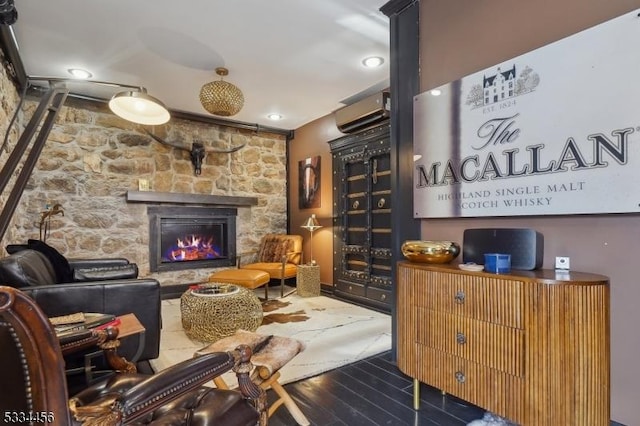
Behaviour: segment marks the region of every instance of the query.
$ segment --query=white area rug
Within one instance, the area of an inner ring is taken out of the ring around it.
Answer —
[[[261,326],[255,331],[262,334],[286,336],[301,340],[305,345],[306,349],[281,369],[280,383],[285,384],[313,376],[337,368],[391,349],[391,316],[323,296],[304,298],[294,294],[279,300],[291,304],[270,313],[291,313],[302,311],[310,318],[306,321],[285,323],[273,323]],[[162,311],[163,327],[161,337],[160,357],[150,362],[155,371],[159,371],[178,362],[191,358],[194,352],[208,344],[190,340],[182,330],[179,299],[162,301]]]

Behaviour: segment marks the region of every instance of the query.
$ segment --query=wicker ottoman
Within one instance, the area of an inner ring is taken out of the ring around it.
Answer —
[[[268,300],[268,284],[270,280],[270,275],[266,272],[257,270],[245,269],[228,269],[220,271],[214,273],[209,276],[209,282],[215,282],[233,284],[241,286],[252,290],[264,285],[265,287],[265,300]]]
[[[180,303],[182,324],[184,331],[191,339],[203,342],[214,342],[224,337],[232,335],[238,330],[255,331],[262,323],[263,313],[260,301],[256,295],[251,291],[239,286],[222,283],[209,283],[200,285],[186,291],[181,297]]]

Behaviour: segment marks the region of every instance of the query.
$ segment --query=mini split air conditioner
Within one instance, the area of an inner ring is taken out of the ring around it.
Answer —
[[[388,92],[380,92],[355,103],[335,111],[334,113],[338,129],[344,133],[353,133],[373,126],[388,118],[390,109]]]

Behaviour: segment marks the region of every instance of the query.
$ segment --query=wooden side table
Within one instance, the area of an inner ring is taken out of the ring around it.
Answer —
[[[137,369],[135,364],[138,360],[144,346],[145,336],[146,329],[139,321],[135,315],[131,313],[118,317],[120,324],[116,326],[118,330],[118,335],[116,340],[110,340],[99,346],[103,349],[108,363],[116,370],[131,373],[135,373]],[[117,354],[117,349],[120,345],[120,339],[138,334],[138,348],[134,357],[129,361]]]
[[[88,337],[86,341],[93,342],[88,346],[70,352],[65,357],[67,380],[70,393],[76,393],[96,381],[116,372],[137,373],[136,363],[143,349],[145,340],[145,329],[134,314],[128,314],[118,317],[120,323],[112,328],[92,331],[103,341],[98,344],[93,337]],[[121,339],[128,337],[138,338],[138,347],[136,353],[130,361],[118,354]],[[85,349],[94,348],[89,351]]]
[[[302,297],[311,297],[320,296],[321,291],[320,274],[320,267],[316,265],[303,264],[305,265],[298,265],[297,270],[297,292]]]

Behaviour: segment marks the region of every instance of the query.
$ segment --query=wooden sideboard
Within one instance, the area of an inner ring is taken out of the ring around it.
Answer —
[[[404,261],[398,263],[397,311],[398,367],[406,374],[414,378],[414,406],[418,408],[420,381],[525,426],[549,425],[604,426],[610,423],[610,363],[609,282],[606,276],[575,272],[556,273],[552,270],[517,271],[507,274],[462,271],[455,265],[428,265]]]

